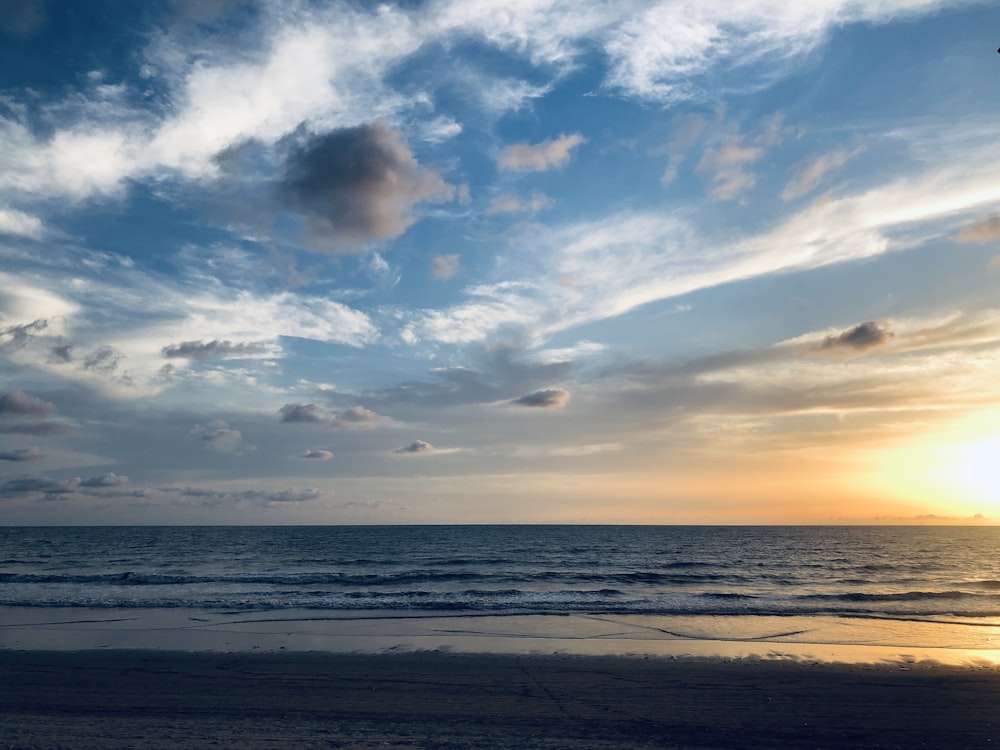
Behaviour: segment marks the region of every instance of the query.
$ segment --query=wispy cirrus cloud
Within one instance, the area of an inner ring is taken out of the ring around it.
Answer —
[[[964,150],[942,143],[938,158],[910,176],[810,204],[764,230],[723,244],[701,236],[683,212],[619,212],[591,221],[569,223],[513,240],[523,253],[523,275],[512,275],[502,282],[467,287],[464,301],[445,309],[415,311],[403,330],[404,341],[428,340],[451,343],[479,341],[511,329],[536,346],[557,332],[585,323],[618,316],[645,304],[736,281],[796,270],[806,270],[881,255],[923,240],[924,234],[908,241],[903,235],[917,226],[931,227],[1000,203],[1000,179],[989,166],[1000,151],[983,137],[963,139]]]
[[[541,172],[563,167],[568,163],[575,149],[587,141],[580,133],[565,134],[534,144],[524,142],[513,144],[502,149],[498,157],[498,164],[501,170],[528,172]]]
[[[526,213],[533,214],[552,207],[555,201],[542,193],[535,193],[526,199],[510,195],[500,195],[492,198],[486,210],[487,215],[515,213]]]
[[[838,149],[819,156],[799,166],[781,193],[781,199],[788,201],[804,196],[815,189],[827,174],[843,166],[860,153],[860,149]]]

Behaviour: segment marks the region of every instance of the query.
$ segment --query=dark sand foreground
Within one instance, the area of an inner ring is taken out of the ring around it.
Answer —
[[[1000,748],[1000,670],[928,666],[812,665],[784,661],[589,657],[481,656],[417,653],[387,655],[287,654],[212,654],[112,651],[57,652],[0,651],[0,748],[345,748],[950,748]]]

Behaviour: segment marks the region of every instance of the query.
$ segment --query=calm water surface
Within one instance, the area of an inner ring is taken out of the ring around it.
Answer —
[[[191,608],[243,611],[311,609],[334,613],[355,611],[484,612],[503,614],[824,615],[931,619],[1000,617],[1000,527],[983,527],[386,526],[382,527],[94,527],[0,528],[0,607]]]

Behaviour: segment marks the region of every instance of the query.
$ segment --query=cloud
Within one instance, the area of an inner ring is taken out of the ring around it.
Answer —
[[[544,389],[515,399],[510,402],[515,405],[527,407],[548,409],[551,408],[563,408],[569,400],[570,396],[569,392],[563,389]]]
[[[23,449],[17,449],[10,451],[0,451],[0,461],[22,462],[35,460],[41,457],[41,453],[37,447],[32,447]]]
[[[569,162],[573,149],[587,141],[579,132],[571,134],[563,134],[554,139],[549,139],[533,145],[527,142],[522,142],[505,147],[499,154],[498,165],[502,171],[542,172],[565,166]]]
[[[48,329],[49,325],[47,320],[38,320],[28,323],[0,328],[0,346],[5,346],[20,347],[25,345],[29,340],[38,335],[42,334]]]
[[[67,434],[73,432],[73,425],[65,420],[45,419],[55,412],[55,405],[30,395],[19,389],[14,389],[0,394],[0,434],[23,434],[47,437]],[[8,458],[7,460],[20,460]]]
[[[661,177],[661,184],[665,187],[669,186],[674,180],[688,152],[702,136],[707,127],[707,120],[703,115],[691,113],[685,116],[682,120],[677,130],[665,148],[668,158],[668,162]]]
[[[0,499],[21,497],[41,494],[48,496],[71,494],[79,489],[80,478],[62,481],[43,477],[20,477],[5,481],[0,487]]]
[[[311,423],[326,422],[333,418],[332,414],[322,407],[314,403],[302,404],[295,404],[289,403],[281,407],[279,411],[280,421],[286,423]]]
[[[721,200],[730,200],[756,186],[756,176],[747,169],[761,159],[767,150],[780,143],[782,136],[782,118],[780,114],[767,117],[761,119],[759,132],[751,138],[741,133],[731,134],[722,139],[718,146],[705,150],[699,163],[697,169],[710,175],[712,184],[711,194]]]
[[[400,447],[394,450],[394,453],[406,455],[425,454],[430,454],[435,451],[434,446],[427,442],[422,440],[416,440],[405,446]]]
[[[113,471],[103,475],[97,476],[80,481],[79,486],[86,488],[97,488],[120,487],[129,484],[129,477],[122,475],[117,475]]]
[[[242,435],[240,431],[233,429],[224,420],[214,420],[203,426],[198,424],[191,430],[190,434],[197,437],[205,443],[207,447],[216,452],[231,454],[240,453],[243,448]]]
[[[54,405],[29,395],[23,391],[16,389],[0,394],[0,417],[17,416],[43,417],[51,414],[56,410]]]
[[[781,193],[781,199],[787,201],[803,196],[815,189],[822,179],[827,173],[844,165],[853,158],[860,153],[860,149],[848,150],[841,149],[817,157],[806,165],[800,167]]]
[[[335,130],[322,135],[300,134],[292,138],[284,177],[277,187],[280,202],[285,207],[304,216],[313,239],[322,243],[326,249],[341,251],[357,250],[371,240],[384,240],[400,236],[416,219],[410,211],[419,202],[438,202],[451,199],[454,191],[437,174],[420,166],[397,132],[391,131],[382,120],[367,124]]]
[[[340,412],[336,415],[335,422],[351,424],[362,424],[374,422],[379,420],[381,416],[372,411],[360,406],[355,406]]]
[[[334,453],[330,451],[322,449],[310,449],[299,455],[299,458],[304,459],[310,459],[324,461],[328,461],[334,458]]]
[[[92,352],[83,359],[83,369],[109,374],[116,371],[124,355],[113,347],[105,345]]]
[[[361,406],[355,406],[339,412],[334,412],[314,403],[289,403],[282,406],[279,410],[280,421],[286,423],[320,423],[336,428],[347,428],[372,425],[386,420],[383,416]]]
[[[624,446],[619,443],[601,443],[597,444],[587,444],[566,446],[549,449],[548,453],[553,456],[566,457],[578,457],[589,456],[607,452],[615,452],[623,450]]]
[[[963,228],[956,237],[957,241],[965,243],[975,243],[984,244],[1000,238],[1000,215],[995,215],[974,221]]]
[[[0,205],[0,235],[10,235],[21,236],[33,239],[40,239],[44,233],[44,227],[41,220],[35,216],[10,208],[4,208]]]
[[[553,199],[546,195],[539,193],[535,193],[529,199],[525,200],[515,196],[503,195],[493,197],[485,213],[491,215],[509,213],[528,213],[533,214],[552,207],[554,203]]]
[[[378,289],[385,291],[391,290],[400,282],[402,275],[400,271],[392,266],[377,252],[373,252],[365,269],[368,276]]]
[[[431,272],[434,277],[440,280],[446,280],[452,278],[458,273],[460,264],[458,254],[435,255],[431,262]]]
[[[848,350],[864,352],[888,343],[895,335],[891,329],[888,321],[868,321],[847,330],[837,335],[828,335],[822,343],[814,347],[814,351]]]
[[[942,5],[934,0],[902,0],[886,3],[861,3],[848,0],[816,0],[807,4],[778,4],[771,2],[745,2],[736,4],[722,0],[705,0],[698,2],[651,2],[632,7],[609,20],[599,35],[611,65],[604,85],[638,99],[667,104],[709,98],[713,90],[752,92],[773,83],[779,77],[799,68],[811,53],[825,42],[834,29],[854,23],[878,23],[935,12]]]
[[[191,499],[201,502],[216,505],[243,503],[255,505],[266,505],[310,502],[322,498],[328,494],[316,488],[300,489],[293,488],[282,490],[224,490],[190,487],[162,487],[158,490],[163,493],[177,495],[185,499]]]
[[[240,342],[234,343],[227,340],[212,340],[207,342],[201,341],[185,341],[180,344],[163,347],[162,354],[165,358],[183,358],[198,361],[217,358],[240,358],[263,354],[274,354],[273,348],[261,342]]]

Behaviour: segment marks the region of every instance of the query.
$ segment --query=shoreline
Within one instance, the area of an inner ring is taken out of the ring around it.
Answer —
[[[164,610],[0,607],[0,650],[41,651],[136,650],[212,653],[347,653],[444,652],[490,655],[543,655],[689,657],[736,659],[772,659],[818,663],[905,664],[924,662],[956,666],[1000,666],[1000,624],[996,621],[910,621],[891,618],[851,618],[827,616],[672,616],[638,615],[451,613],[326,613],[314,610],[233,611],[176,609]]]
[[[620,748],[723,748],[990,747],[1000,739],[996,709],[1000,698],[1000,670],[929,664],[820,664],[771,659],[649,658],[630,656],[461,654],[437,652],[363,654],[318,652],[218,653],[138,650],[0,651],[0,748],[58,747],[155,750],[168,747],[245,747],[456,748],[571,747],[589,750]]]

